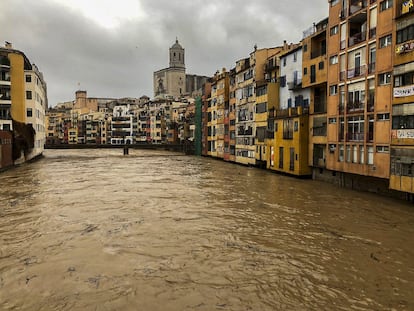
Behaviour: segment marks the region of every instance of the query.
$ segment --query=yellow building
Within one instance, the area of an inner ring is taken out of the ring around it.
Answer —
[[[228,159],[226,158],[224,159],[235,163],[236,158],[235,153],[236,155],[236,99],[235,95],[236,85],[236,72],[235,68],[232,68],[229,73],[229,117],[228,115],[229,123],[229,150]]]
[[[254,126],[254,106],[255,102],[254,89],[254,54],[252,53],[250,57],[242,59],[236,62],[236,82],[237,86],[235,91],[236,103],[236,162],[242,164],[251,165],[255,165]]]
[[[400,0],[395,2],[395,21],[393,34],[396,44],[394,51],[394,62],[393,77],[394,81],[392,115],[391,146],[391,168],[389,185],[391,189],[410,193],[414,193],[414,31],[414,20],[413,18],[414,6],[413,0],[405,1]]]
[[[41,73],[34,64],[33,66],[23,52],[12,48],[11,44],[6,41],[6,46],[0,48],[0,130],[14,131],[14,154],[22,155],[15,160],[15,163],[20,163],[38,156],[42,154],[44,148],[45,138],[45,109],[47,106],[47,99],[46,84]]]
[[[298,176],[307,176],[311,174],[311,169],[308,164],[308,148],[309,134],[308,136],[309,122],[308,109],[301,107],[296,107],[292,108],[288,108],[275,111],[275,133],[273,142],[270,146],[270,160],[267,165],[267,169]]]
[[[259,49],[255,46],[254,50],[248,58],[242,59],[236,62],[236,87],[235,91],[236,105],[236,162],[248,165],[259,165],[265,163],[266,159],[266,147],[265,140],[267,124],[267,102],[261,102],[257,105],[256,90],[260,89],[262,93],[267,91],[267,86],[262,88],[267,83],[265,79],[265,66],[267,59],[281,49],[280,47]],[[256,115],[260,118],[256,121]],[[258,113],[255,112],[258,107]]]
[[[32,66],[24,53],[21,52],[12,48],[11,44],[6,44],[6,46],[0,48],[0,54],[1,60],[0,64],[1,68],[1,74],[2,78],[0,84],[0,103],[2,106],[2,110],[7,111],[8,118],[7,122],[2,122],[2,130],[12,130],[12,124],[11,119],[21,123],[26,123],[26,91],[25,70],[32,70]]]

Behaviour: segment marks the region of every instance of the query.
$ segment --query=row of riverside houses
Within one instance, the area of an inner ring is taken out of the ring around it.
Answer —
[[[24,53],[13,48],[11,43],[6,42],[5,46],[0,48],[0,170],[35,158],[41,155],[43,151],[45,142],[45,110],[48,104],[47,99],[47,87],[42,74],[35,64],[31,64],[29,60]]]
[[[134,98],[96,98],[88,97],[86,91],[82,90],[77,91],[75,100],[59,104],[47,111],[47,145],[72,144],[118,145],[147,143],[154,144],[181,144],[192,145],[195,138],[195,102],[194,97],[201,94],[201,87],[208,77],[191,74],[186,74],[185,63],[185,51],[176,38],[175,42],[169,50],[169,67],[157,71],[153,73],[154,93],[154,99],[144,96],[138,99]]]
[[[297,44],[285,44],[274,48],[255,49],[248,57],[237,61],[234,68],[218,71],[205,86],[202,99],[202,154],[241,164],[260,166],[271,170],[296,176],[309,176],[356,189],[385,193],[411,199],[414,192],[414,9],[413,0],[329,0],[329,17],[315,24],[304,32],[303,40]]]
[[[183,98],[175,100],[160,98],[152,100],[145,96],[138,99],[134,98],[120,98],[122,99],[88,97],[86,91],[80,89],[76,94],[75,100],[59,104],[47,110],[46,127],[46,145],[75,144],[104,145],[119,145],[144,143],[161,144],[175,144],[194,140],[194,100],[190,98]]]

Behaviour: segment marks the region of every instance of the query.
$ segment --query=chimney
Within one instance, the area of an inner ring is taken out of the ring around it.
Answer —
[[[12,43],[7,41],[5,41],[5,48],[10,49],[12,49]]]

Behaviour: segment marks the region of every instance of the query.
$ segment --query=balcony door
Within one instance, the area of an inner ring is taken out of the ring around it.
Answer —
[[[358,51],[355,55],[355,76],[359,76],[361,73],[360,66],[361,68],[361,53],[359,52]]]

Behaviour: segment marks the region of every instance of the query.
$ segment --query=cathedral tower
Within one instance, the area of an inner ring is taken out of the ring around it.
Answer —
[[[170,68],[185,68],[185,63],[184,58],[185,52],[183,47],[179,44],[178,39],[176,39],[176,41],[174,45],[170,48],[170,62],[169,64]]]

